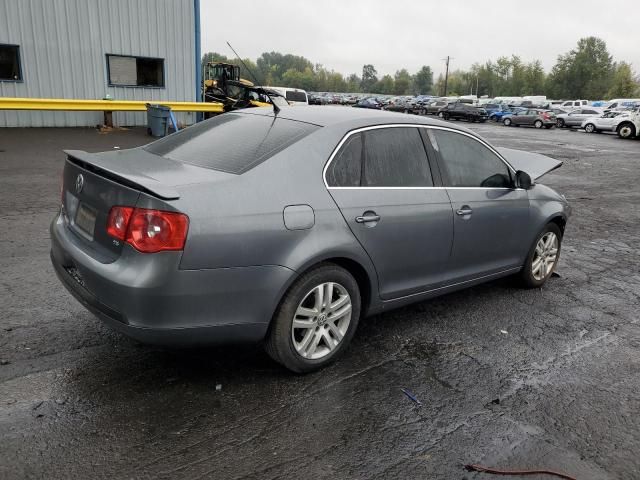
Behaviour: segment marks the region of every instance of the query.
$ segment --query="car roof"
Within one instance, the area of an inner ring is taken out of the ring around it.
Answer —
[[[359,128],[374,125],[399,123],[433,125],[446,125],[442,121],[414,115],[379,110],[334,106],[292,106],[290,107],[282,107],[276,117],[289,120],[303,122],[325,127],[348,123],[350,128]],[[232,113],[237,114],[244,114],[261,115],[273,117],[275,113],[271,107],[256,108],[237,110]],[[446,123],[447,127],[452,127],[451,123]],[[467,131],[467,129],[457,127],[457,129]]]

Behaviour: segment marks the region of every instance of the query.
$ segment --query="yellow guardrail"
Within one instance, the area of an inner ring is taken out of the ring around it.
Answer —
[[[44,110],[67,111],[146,111],[146,103],[159,104],[169,107],[175,112],[208,112],[221,113],[224,111],[222,103],[196,102],[179,102],[159,100],[143,101],[103,100],[71,99],[14,98],[0,97],[0,110]]]

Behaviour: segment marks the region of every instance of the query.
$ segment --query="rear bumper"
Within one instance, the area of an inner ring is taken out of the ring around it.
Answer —
[[[279,266],[260,266],[196,270],[179,270],[181,252],[161,252],[157,254],[141,254],[126,245],[119,259],[111,263],[102,263],[89,255],[79,239],[56,217],[51,226],[51,260],[57,275],[69,292],[89,310],[111,327],[142,342],[169,345],[203,345],[221,343],[260,341],[265,336],[273,313],[279,300],[295,274],[292,270]]]

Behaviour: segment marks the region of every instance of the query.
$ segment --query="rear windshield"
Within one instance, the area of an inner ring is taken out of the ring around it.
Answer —
[[[307,102],[307,100],[305,92],[299,91],[286,91],[286,100],[296,102]]]
[[[181,162],[233,174],[242,174],[298,141],[319,128],[315,125],[262,115],[225,113],[194,125],[150,144],[143,148],[151,153]]]

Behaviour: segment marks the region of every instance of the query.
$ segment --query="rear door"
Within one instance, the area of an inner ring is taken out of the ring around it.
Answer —
[[[434,188],[434,181],[424,143],[417,127],[401,126],[371,127],[351,134],[343,142],[326,169],[325,177],[328,188],[353,233],[373,261],[378,275],[380,296],[384,299],[396,298],[433,288],[443,282],[453,238],[453,217],[448,196],[443,188]]]
[[[528,232],[529,202],[527,190],[513,188],[513,172],[497,153],[477,137],[458,131],[433,127],[428,130],[428,136],[438,154],[438,163],[444,184],[451,201],[454,214],[454,238],[450,262],[447,268],[450,283],[460,282],[511,269],[522,265],[529,246]]]

